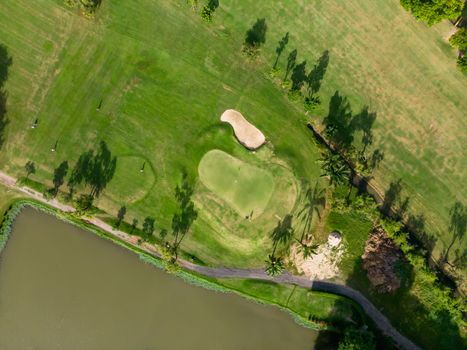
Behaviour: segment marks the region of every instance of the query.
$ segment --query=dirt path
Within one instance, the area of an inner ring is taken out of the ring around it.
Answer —
[[[304,277],[292,275],[286,272],[279,276],[273,277],[267,275],[263,269],[244,269],[215,267],[208,267],[197,265],[188,261],[178,259],[179,265],[186,269],[200,274],[206,276],[216,278],[240,278],[272,281],[281,284],[291,284],[317,291],[327,292],[347,297],[357,302],[383,333],[392,338],[402,349],[421,349],[397,331],[383,314],[364,296],[359,292],[347,286],[328,281],[316,280],[310,280]],[[45,199],[41,193],[24,186],[20,186],[16,185],[16,179],[0,171],[0,183],[6,186],[17,190],[25,194],[30,197],[47,204],[57,209],[67,212],[74,212],[74,208],[59,202],[55,199],[49,200]],[[108,224],[97,218],[84,219],[89,222],[112,235],[140,248],[153,255],[160,256],[159,252],[154,246],[147,243],[137,245],[137,237],[128,234],[122,231],[115,230]]]

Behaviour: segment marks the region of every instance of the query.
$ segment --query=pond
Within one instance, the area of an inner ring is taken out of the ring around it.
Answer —
[[[142,263],[135,254],[95,235],[32,209],[26,207],[16,219],[11,237],[0,258],[0,349],[89,349],[159,350],[166,349],[255,349],[312,349],[318,333],[298,326],[289,315],[274,307],[257,304],[233,294],[218,293],[191,285],[150,265]]]

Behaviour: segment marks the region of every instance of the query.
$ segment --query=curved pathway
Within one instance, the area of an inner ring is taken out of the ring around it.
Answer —
[[[421,349],[400,333],[392,326],[390,322],[364,295],[350,287],[333,282],[318,280],[313,280],[300,276],[292,275],[286,272],[278,276],[272,277],[266,274],[263,269],[245,269],[223,268],[215,268],[196,265],[190,262],[181,260],[178,264],[187,269],[196,272],[202,275],[217,278],[238,278],[253,279],[271,281],[281,284],[291,284],[317,291],[327,292],[344,296],[353,300],[361,306],[364,311],[384,334],[392,338],[399,347],[405,349]]]
[[[271,281],[281,284],[291,284],[317,291],[327,292],[347,297],[357,302],[368,316],[384,334],[392,338],[400,348],[412,350],[420,350],[417,346],[395,329],[390,322],[364,295],[350,287],[338,283],[320,280],[311,280],[302,276],[291,275],[287,272],[275,277],[267,275],[263,269],[244,269],[201,266],[179,258],[178,263],[181,267],[205,276],[216,278],[239,278]],[[0,183],[6,186],[17,190],[27,195],[32,198],[49,205],[57,209],[67,212],[71,212],[75,210],[74,208],[59,202],[56,199],[48,200],[40,193],[25,186],[17,186],[16,179],[0,171]],[[113,229],[110,225],[97,218],[93,217],[86,221],[130,244],[134,245],[150,254],[155,255],[160,257],[160,254],[154,246],[147,243],[137,244],[137,237],[131,236],[125,232]]]

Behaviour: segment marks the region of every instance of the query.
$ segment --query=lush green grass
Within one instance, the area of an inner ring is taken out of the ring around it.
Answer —
[[[411,197],[410,207],[417,213],[423,213],[428,228],[438,239],[435,250],[438,254],[452,240],[448,230],[449,210],[455,199],[466,199],[464,163],[465,125],[463,114],[467,106],[462,94],[467,84],[451,57],[454,53],[443,40],[448,24],[442,24],[429,28],[415,20],[400,7],[397,1],[367,1],[358,4],[329,1],[303,4],[292,0],[279,4],[249,1],[222,1],[212,25],[207,25],[186,6],[177,1],[161,2],[137,1],[125,4],[104,2],[95,21],[84,20],[61,5],[61,0],[2,2],[0,17],[1,40],[8,48],[13,60],[7,85],[8,96],[9,137],[0,160],[0,167],[19,176],[23,164],[30,158],[39,165],[36,180],[49,181],[54,167],[65,159],[72,163],[87,147],[92,147],[103,138],[118,157],[133,155],[147,161],[155,173],[155,181],[149,191],[149,180],[140,186],[132,184],[140,167],[139,160],[129,166],[126,174],[118,174],[99,204],[111,213],[126,202],[130,201],[128,217],[156,216],[160,227],[168,227],[174,206],[173,189],[183,166],[194,175],[199,161],[208,149],[219,148],[228,151],[237,146],[230,132],[216,120],[224,109],[234,107],[251,117],[251,121],[263,131],[275,147],[275,152],[287,161],[299,177],[314,181],[318,171],[315,162],[317,151],[309,142],[301,111],[293,109],[286,97],[263,76],[274,59],[276,42],[287,31],[291,32],[289,43],[278,64],[283,68],[287,52],[296,47],[309,68],[324,50],[330,50],[330,64],[320,93],[326,107],[328,97],[338,90],[349,98],[355,114],[367,103],[377,113],[373,148],[381,148],[386,156],[375,175],[380,189],[385,190],[391,181],[403,178],[403,194]],[[258,17],[265,17],[268,25],[267,40],[261,56],[265,62],[247,63],[239,51],[245,32]],[[195,228],[200,237],[219,228],[210,226],[209,220],[199,220]],[[222,241],[211,238],[212,248],[226,249]],[[196,251],[201,241],[188,239],[187,244]],[[39,128],[33,131],[27,127],[38,116]],[[50,147],[59,139],[58,152],[50,153]],[[464,243],[456,241],[452,253]],[[396,33],[404,33],[402,41]],[[101,110],[95,109],[103,100]]]
[[[82,153],[104,139],[117,159],[117,172],[97,204],[113,216],[123,204],[129,209],[124,221],[155,216],[157,230],[170,227],[175,206],[174,189],[184,168],[193,179],[197,177],[199,163],[208,150],[219,149],[249,164],[262,168],[266,162],[276,182],[272,198],[288,192],[289,197],[280,199],[281,206],[268,205],[261,216],[250,222],[228,208],[200,180],[196,184],[194,200],[200,213],[192,231],[183,242],[183,248],[209,265],[261,266],[271,245],[268,234],[277,222],[276,218],[301,209],[304,186],[315,182],[319,174],[318,153],[305,126],[302,106],[289,100],[284,92],[266,74],[274,61],[276,42],[289,30],[290,36],[288,47],[278,62],[283,69],[287,53],[297,47],[300,61],[306,59],[308,69],[325,49],[330,51],[330,63],[320,93],[324,102],[323,115],[327,113],[327,101],[336,89],[348,97],[355,115],[366,104],[377,113],[372,149],[380,148],[386,155],[374,177],[383,192],[391,181],[403,178],[402,197],[410,196],[410,209],[425,216],[426,226],[438,239],[435,250],[438,254],[452,241],[448,230],[449,210],[455,199],[466,200],[465,145],[465,118],[467,81],[455,67],[454,54],[442,37],[449,28],[445,23],[430,29],[416,21],[399,6],[398,1],[364,0],[359,2],[323,1],[310,2],[286,1],[281,3],[246,0],[223,0],[212,25],[206,24],[181,1],[104,1],[95,20],[89,21],[64,8],[61,0],[17,1],[0,2],[0,42],[6,45],[13,60],[5,88],[8,93],[8,115],[7,139],[0,155],[0,167],[12,175],[24,175],[23,167],[27,160],[35,161],[37,170],[30,179],[50,186],[54,168],[67,159],[71,166]],[[271,144],[253,156],[235,141],[229,126],[220,124],[219,115],[227,108],[237,108],[266,135]],[[326,231],[336,228],[341,230],[354,258],[358,258],[368,223],[356,217],[331,213]],[[245,32],[258,17],[265,17],[268,25],[267,40],[257,61],[248,61],[240,52]],[[38,129],[29,128],[35,118],[39,118]],[[463,241],[456,241],[452,253],[464,245]],[[49,151],[58,140],[57,152]],[[426,333],[428,322],[419,328]],[[145,172],[138,172],[146,160]]]
[[[467,141],[465,112],[467,108],[467,78],[456,68],[455,59],[457,54],[446,41],[452,26],[447,22],[430,27],[415,19],[401,7],[398,0],[330,1],[302,1],[288,0],[280,3],[256,1],[232,0],[222,2],[215,21],[235,33],[246,31],[257,18],[265,18],[268,25],[267,39],[262,52],[266,62],[271,68],[275,60],[277,43],[288,31],[290,35],[288,46],[278,61],[283,75],[288,53],[294,49],[298,50],[297,63],[306,60],[308,72],[325,49],[329,51],[330,62],[320,92],[324,108],[322,115],[327,115],[329,100],[336,90],[349,99],[353,115],[358,114],[365,105],[378,116],[373,126],[374,141],[369,150],[379,149],[384,152],[384,159],[375,173],[375,183],[383,194],[388,188],[390,183],[402,178],[402,199],[409,196],[411,213],[424,215],[427,229],[437,240],[434,252],[436,256],[449,245],[453,237],[449,229],[449,211],[456,199],[467,203],[467,173],[465,169],[467,155],[464,150]],[[454,246],[463,250],[465,241],[455,241]],[[360,145],[361,133],[355,135],[355,145]],[[321,116],[313,119],[318,123],[322,120]]]
[[[350,300],[340,296],[318,292],[314,292],[304,288],[288,285],[279,285],[274,283],[263,281],[236,279],[227,279],[223,280],[217,280],[220,284],[255,298],[258,298],[277,305],[286,308],[299,315],[306,320],[323,321],[323,326],[331,327],[346,324],[349,322],[360,324],[365,321],[361,309]]]
[[[0,8],[0,30],[2,43],[6,45],[13,60],[6,86],[8,93],[8,136],[0,157],[0,166],[7,172],[18,176],[24,174],[23,166],[28,159],[36,162],[37,172],[30,178],[51,185],[53,169],[66,159],[72,166],[84,150],[95,148],[100,140],[105,140],[117,159],[117,172],[97,204],[113,216],[123,204],[127,206],[126,222],[131,222],[134,217],[141,223],[146,216],[156,217],[156,229],[170,228],[172,215],[175,209],[174,190],[184,168],[196,179],[199,160],[211,149],[221,149],[244,161],[249,157],[235,139],[229,126],[221,123],[217,118],[227,108],[237,108],[265,133],[273,146],[276,157],[284,163],[275,168],[285,166],[301,178],[312,180],[318,176],[320,170],[314,162],[317,157],[317,150],[310,140],[299,112],[290,111],[290,102],[262,73],[262,66],[245,61],[237,39],[244,34],[232,35],[221,29],[208,26],[178,1],[138,2],[124,3],[104,2],[95,21],[83,19],[57,2],[42,0],[34,3],[27,1],[1,3]],[[200,215],[182,247],[210,264],[234,264],[241,260],[245,265],[261,265],[269,247],[268,231],[276,222],[272,215],[283,216],[294,207],[293,197],[281,211],[271,210],[268,220],[255,227],[227,213],[225,225],[220,219],[223,209],[208,211],[215,201],[200,203]],[[36,117],[40,119],[38,129],[28,127]],[[198,183],[196,197],[204,196],[204,188]],[[142,179],[139,171],[145,159],[147,163]],[[58,140],[56,153],[49,149]],[[154,180],[149,178],[151,168],[154,173]],[[128,161],[128,155],[140,158]],[[286,182],[294,187],[293,179]],[[102,107],[96,110],[102,99]]]
[[[273,192],[274,184],[274,179],[268,171],[249,164],[238,159],[222,151],[216,150],[210,150],[201,160],[198,170],[200,179],[204,184],[208,188],[234,208],[243,217],[253,214],[253,217],[261,215],[266,206],[267,206]]]

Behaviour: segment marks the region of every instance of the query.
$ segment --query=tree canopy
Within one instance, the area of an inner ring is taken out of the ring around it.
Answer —
[[[374,350],[375,348],[374,335],[369,331],[350,328],[345,331],[344,338],[340,341],[338,346],[338,350]]]
[[[430,26],[439,22],[445,19],[455,19],[461,14],[464,4],[464,0],[401,0],[401,4],[404,8],[412,13],[417,19],[425,21]]]
[[[456,47],[460,50],[465,51],[467,51],[467,28],[460,28],[455,34],[451,36],[449,40],[450,44],[454,47]]]

